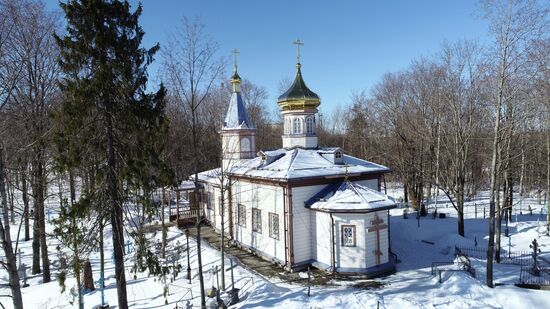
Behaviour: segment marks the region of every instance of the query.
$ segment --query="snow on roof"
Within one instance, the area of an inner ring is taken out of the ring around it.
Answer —
[[[194,182],[188,180],[184,180],[178,185],[177,189],[180,190],[192,190],[196,187],[195,186]]]
[[[198,173],[198,177],[199,181],[208,183],[218,185],[220,184],[221,176],[221,168],[217,168],[209,170]],[[189,177],[194,178],[194,174]]]
[[[380,209],[387,209],[395,207],[395,202],[382,193],[357,183],[346,180],[335,185],[329,185],[320,192],[322,196],[317,195],[305,202],[306,206],[313,210],[343,212],[372,211]]]
[[[341,163],[336,163],[322,156],[322,155],[336,150],[338,148],[305,149],[298,148],[292,149],[280,149],[261,152],[260,156],[253,159],[244,161],[235,166],[227,173],[233,175],[276,180],[284,180],[304,178],[311,178],[331,176],[342,176],[346,175],[351,176],[367,173],[381,173],[390,172],[387,167],[354,157],[345,154]]]
[[[240,92],[233,92],[230,101],[227,113],[223,125],[223,129],[255,129],[247,114],[242,97]]]

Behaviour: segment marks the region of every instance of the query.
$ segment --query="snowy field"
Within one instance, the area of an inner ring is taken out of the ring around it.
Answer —
[[[543,291],[523,289],[513,286],[518,282],[520,266],[505,264],[495,265],[495,282],[499,284],[495,289],[485,287],[485,261],[473,259],[472,263],[477,275],[477,279],[462,271],[444,271],[440,279],[432,275],[432,262],[452,262],[454,258],[454,246],[485,247],[487,242],[487,221],[483,219],[483,208],[487,206],[487,197],[481,194],[474,200],[468,202],[466,211],[465,238],[457,236],[456,212],[450,207],[445,207],[446,201],[441,198],[437,212],[447,214],[445,219],[433,219],[429,214],[418,221],[415,215],[410,213],[407,220],[403,218],[403,209],[392,209],[391,214],[391,238],[392,248],[401,262],[397,264],[397,273],[377,280],[383,285],[379,288],[363,289],[346,287],[345,283],[333,282],[333,286],[312,286],[311,297],[307,297],[307,287],[283,283],[276,279],[266,278],[240,266],[234,267],[235,287],[241,289],[241,301],[233,308],[378,308],[501,308],[550,308],[550,291]],[[188,308],[199,304],[199,289],[198,284],[195,240],[190,238],[192,277],[191,285],[185,278],[187,258],[185,253],[181,254],[179,261],[184,267],[173,282],[168,281],[169,292],[165,300],[163,294],[164,284],[157,279],[146,275],[130,273],[134,257],[132,252],[126,255],[128,301],[132,308]],[[544,225],[545,213],[535,199],[527,199],[517,203],[522,207],[522,214],[515,214],[510,225],[511,238],[502,236],[503,247],[515,251],[530,251],[529,244],[536,238],[541,248],[541,264],[547,265],[545,261],[550,261],[550,238],[544,235]],[[41,285],[41,275],[27,277],[29,286],[22,289],[25,308],[77,308],[76,301],[69,292],[76,282],[70,275],[66,281],[67,291],[61,295],[59,283],[55,280],[59,264],[56,251],[57,241],[50,236],[49,251],[54,281]],[[105,300],[116,309],[116,293],[110,231],[106,229],[106,280]],[[219,264],[220,253],[205,243],[202,253],[205,271]],[[172,227],[167,234],[172,251],[178,241],[181,247],[185,244],[185,237],[182,231]],[[85,308],[92,308],[101,303],[101,294],[98,289],[84,296]],[[31,241],[20,243],[22,262],[31,265]],[[94,252],[90,257],[95,281],[99,280],[99,252]],[[3,282],[0,294],[9,294],[6,270],[0,270],[0,278]],[[216,284],[215,277],[209,270],[205,275],[205,286],[209,287]],[[57,202],[53,199],[46,204],[52,218],[57,212]],[[3,307],[12,308],[11,299],[3,296],[0,300]],[[226,284],[230,287],[230,272],[226,271]],[[17,235],[17,227],[12,226],[12,238]],[[428,212],[432,211],[434,205],[428,205]],[[160,239],[160,233],[150,236]],[[532,215],[527,209],[531,205]],[[397,191],[388,193],[398,195]],[[48,231],[53,231],[49,224]]]

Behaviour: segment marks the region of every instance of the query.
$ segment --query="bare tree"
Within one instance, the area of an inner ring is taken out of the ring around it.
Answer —
[[[198,121],[198,112],[201,105],[205,102],[220,78],[225,66],[224,61],[216,58],[218,44],[208,37],[204,32],[204,27],[198,19],[190,20],[184,16],[182,23],[182,27],[170,35],[168,45],[164,53],[164,67],[168,83],[171,87],[173,96],[177,102],[189,112],[191,116],[192,150],[193,154],[193,170],[195,186],[195,201],[197,213],[197,246],[198,268],[201,296],[201,308],[206,307],[204,288],[204,281],[202,271],[200,213],[198,205],[199,187],[198,177],[199,169],[199,145],[201,141],[200,129]]]
[[[493,259],[495,251],[495,232],[496,202],[498,191],[497,183],[499,167],[501,163],[498,157],[500,147],[501,129],[501,122],[504,106],[512,97],[510,82],[513,76],[525,55],[526,43],[541,33],[545,26],[548,8],[540,7],[537,0],[486,0],[481,2],[485,16],[490,25],[490,31],[494,39],[493,58],[495,62],[495,71],[492,86],[492,99],[494,111],[493,148],[490,170],[490,190],[489,231],[489,237],[487,255],[487,285],[493,288]]]
[[[441,74],[435,74],[441,77],[441,84],[434,93],[434,98],[441,92],[445,109],[441,110],[441,102],[436,100],[435,114],[442,118],[437,122],[442,131],[438,138],[441,142],[441,150],[443,155],[438,163],[442,163],[440,175],[436,175],[437,179],[441,179],[441,183],[436,184],[446,193],[458,213],[458,234],[464,237],[464,203],[468,170],[472,155],[472,144],[475,133],[480,131],[481,121],[480,115],[484,100],[482,85],[483,74],[480,49],[473,42],[462,41],[461,42],[444,44],[441,58]]]

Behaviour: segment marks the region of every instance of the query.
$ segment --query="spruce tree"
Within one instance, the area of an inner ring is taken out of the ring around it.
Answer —
[[[81,165],[91,156],[102,162],[97,178],[106,199],[104,213],[108,213],[111,222],[118,301],[118,308],[128,308],[123,251],[124,243],[123,197],[121,190],[124,184],[142,177],[158,159],[154,152],[154,139],[168,125],[164,115],[164,87],[154,94],[146,93],[147,74],[146,70],[159,48],[158,44],[150,49],[140,47],[144,33],[138,23],[142,10],[140,5],[131,13],[129,1],[107,0],[70,0],[61,4],[67,20],[66,36],[56,38],[61,50],[60,63],[66,75],[61,83],[66,97],[56,118],[63,122],[56,138],[60,155],[58,161],[70,168]]]

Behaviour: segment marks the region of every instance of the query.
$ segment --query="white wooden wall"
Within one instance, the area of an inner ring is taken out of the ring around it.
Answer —
[[[312,252],[312,259],[316,260],[329,266],[333,265],[332,264],[332,243],[331,220],[330,215],[331,214],[317,211],[311,211],[312,232],[313,230],[312,238],[314,241],[311,248]]]
[[[378,191],[379,185],[379,179],[367,179],[369,180],[364,180],[356,181],[356,183],[358,183],[361,185],[365,186],[374,190]]]
[[[313,236],[314,230],[311,226],[311,210],[305,207],[304,202],[309,199],[325,187],[326,187],[326,183],[322,185],[318,185],[305,187],[298,187],[292,188],[292,204],[293,226],[293,238],[294,264],[312,260],[312,246],[317,240]]]
[[[376,258],[375,254],[376,246],[376,231],[367,231],[368,227],[372,226],[371,220],[373,222],[375,213],[369,213],[367,214],[334,214],[335,225],[336,253],[336,268],[368,268],[376,265]],[[356,247],[347,247],[341,246],[341,225],[355,225],[356,229]],[[380,259],[380,264],[388,262],[388,251],[389,247],[388,236],[388,227],[380,231],[380,249],[383,254]],[[380,219],[384,221],[382,224],[387,224],[387,210],[377,212]]]
[[[283,187],[261,184],[256,184],[243,181],[236,181],[233,185],[233,218],[235,239],[241,243],[258,251],[267,256],[274,257],[283,262],[285,261],[284,216],[283,191]],[[279,240],[269,236],[269,212],[275,213],[279,215]],[[252,207],[261,209],[261,216],[262,228],[261,233],[252,231]],[[246,208],[246,226],[242,226],[238,224],[238,204],[243,204]]]

